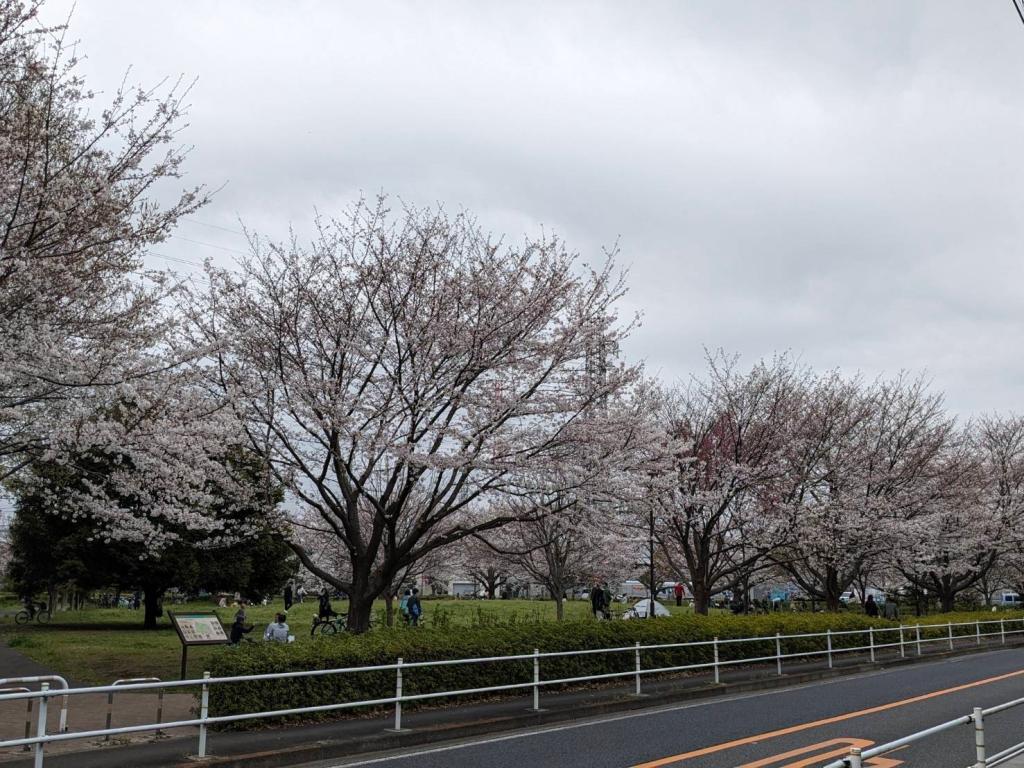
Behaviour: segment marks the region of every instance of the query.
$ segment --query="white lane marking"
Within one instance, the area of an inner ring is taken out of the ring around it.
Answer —
[[[489,738],[472,740],[449,745],[357,761],[327,764],[323,763],[315,764],[325,768],[352,768],[406,759],[535,736],[560,732],[652,715],[757,698],[854,680],[864,679],[896,671],[889,668],[819,681],[810,682],[778,689],[715,698],[683,704],[656,707],[614,716],[595,716],[584,721],[535,729],[529,729]],[[937,659],[905,667],[906,670],[917,669],[936,664],[948,663],[950,659]],[[972,654],[966,658],[976,659],[992,654],[1017,649],[1007,648]]]

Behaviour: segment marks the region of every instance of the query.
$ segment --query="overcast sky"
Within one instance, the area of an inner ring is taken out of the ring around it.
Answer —
[[[359,195],[382,190],[406,200],[471,210],[487,227],[517,239],[546,227],[591,260],[617,240],[630,274],[629,308],[642,310],[645,320],[625,352],[670,381],[700,370],[705,346],[738,352],[746,362],[787,349],[815,367],[876,374],[926,370],[961,415],[1019,409],[1024,360],[1019,352],[1024,320],[1024,29],[1009,0],[865,2],[660,3],[482,2],[389,3],[79,0],[71,28],[89,59],[82,66],[91,88],[110,92],[131,64],[130,80],[150,84],[167,75],[199,78],[191,97],[189,181],[225,188],[158,253],[192,261],[232,259],[231,249],[244,249],[238,219],[259,231],[309,233],[314,207],[331,214]],[[50,0],[46,18],[63,16],[71,3]]]

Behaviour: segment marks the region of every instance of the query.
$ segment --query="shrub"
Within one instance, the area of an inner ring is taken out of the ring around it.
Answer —
[[[224,649],[215,656],[210,670],[214,677],[289,671],[329,669],[392,664],[400,657],[407,662],[531,654],[535,647],[542,652],[609,648],[694,642],[743,637],[766,637],[764,641],[720,646],[721,661],[775,655],[775,633],[784,635],[890,626],[888,622],[858,615],[776,614],[765,616],[679,616],[651,621],[579,622],[511,622],[501,625],[449,629],[444,621],[433,627],[380,629],[361,636],[338,635],[292,646],[251,644]],[[316,677],[216,685],[209,692],[212,716],[393,697],[396,676],[393,669]],[[520,660],[409,669],[403,673],[403,694],[410,694],[532,682],[532,660]],[[631,671],[635,667],[632,651],[541,659],[541,676],[548,680]],[[712,645],[642,650],[642,664],[648,669],[712,662],[713,652]],[[791,638],[782,640],[784,654],[824,650],[824,638]],[[833,648],[853,647],[866,643],[862,633],[835,636]]]

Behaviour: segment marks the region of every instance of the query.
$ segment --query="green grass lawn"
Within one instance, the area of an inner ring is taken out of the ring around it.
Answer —
[[[35,660],[78,683],[107,684],[117,679],[140,677],[178,678],[181,646],[168,618],[164,615],[157,630],[141,630],[142,611],[90,608],[85,610],[57,612],[49,625],[16,626],[11,615],[0,617],[0,640]],[[503,626],[555,621],[555,603],[549,600],[481,600],[427,599],[423,602],[425,625],[444,628]],[[287,620],[298,643],[331,642],[331,638],[311,638],[309,631],[317,605],[314,599],[292,607]],[[215,655],[235,652],[231,647],[190,647],[189,654],[189,675],[198,677]],[[260,643],[263,630],[283,605],[279,599],[276,604],[248,607],[248,619],[257,627],[249,637]],[[211,603],[193,603],[165,607],[179,611],[216,611],[226,626],[233,620],[236,608],[219,609]],[[590,603],[585,600],[569,600],[565,606],[566,621],[591,621]],[[993,613],[954,614],[953,621],[997,618]],[[374,624],[379,627],[384,622],[384,605],[381,601],[374,608]],[[689,613],[691,608],[666,604],[671,613]],[[334,608],[342,612],[347,610],[347,601],[335,601]],[[947,617],[935,615],[921,620],[945,622]],[[909,623],[915,620],[908,616],[903,619]]]
[[[10,615],[0,619],[0,639],[27,656],[78,683],[107,684],[117,679],[152,676],[164,679],[178,679],[180,664],[180,642],[165,614],[156,630],[141,630],[142,610],[89,608],[84,610],[57,612],[49,625],[17,626]],[[530,600],[478,600],[428,599],[423,601],[425,625],[453,628],[555,621],[554,601]],[[319,642],[321,638],[311,639],[309,630],[317,607],[316,600],[307,599],[305,603],[293,605],[287,619],[297,643]],[[247,619],[257,627],[249,636],[260,642],[265,627],[284,606],[279,601],[267,606],[248,606]],[[204,663],[215,654],[233,652],[228,647],[191,647],[189,651],[189,674],[198,676],[204,670]],[[232,621],[236,608],[218,609],[213,603],[193,603],[165,606],[172,611],[215,611],[227,627]],[[566,621],[592,620],[589,601],[569,600],[565,607]],[[379,601],[374,610],[374,625],[384,624],[385,604]],[[334,601],[335,611],[347,611],[347,601]],[[689,612],[690,608],[668,605],[671,612]]]

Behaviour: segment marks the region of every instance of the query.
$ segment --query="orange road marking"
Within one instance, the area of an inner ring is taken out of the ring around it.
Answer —
[[[839,746],[838,748],[824,753],[820,753],[794,763],[788,763],[781,768],[804,768],[821,762],[827,758],[844,756],[849,753],[851,747],[868,748],[875,742],[866,739],[846,738],[838,738],[799,748],[777,755],[740,766],[738,768],[767,768],[787,759],[804,755],[826,748]]]
[[[804,747],[741,766],[738,768],[768,768],[774,764],[780,768],[809,768],[814,765],[818,765],[826,759],[847,756],[851,747],[858,747],[863,750],[875,744],[872,740],[853,738],[838,738]],[[896,768],[903,765],[902,761],[879,756],[873,758],[869,758],[864,765],[869,768]],[[797,762],[788,763],[778,766],[779,761],[799,756],[836,745],[841,745],[836,749],[826,752],[820,752]]]
[[[633,768],[660,768],[693,758],[704,756],[769,739],[800,732],[823,726],[889,710],[938,697],[1024,675],[1024,669],[1007,673],[881,705],[763,733],[704,748],[635,765]]]

